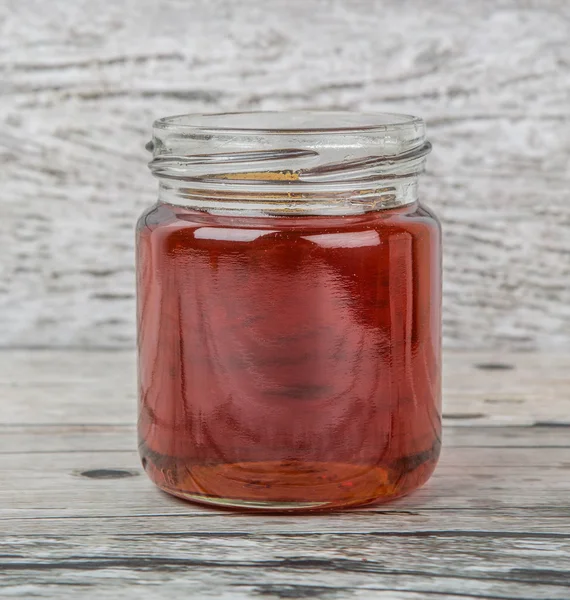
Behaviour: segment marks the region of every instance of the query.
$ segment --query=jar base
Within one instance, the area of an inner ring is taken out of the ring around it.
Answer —
[[[322,462],[275,461],[204,465],[171,465],[169,469],[160,469],[147,461],[147,471],[154,483],[166,493],[199,504],[242,511],[283,513],[296,512],[320,512],[388,502],[408,494],[425,483],[435,467],[435,460],[429,460],[409,472],[397,472],[388,467]]]
[[[250,512],[289,513],[290,512],[308,512],[330,510],[335,509],[329,503],[323,502],[285,502],[254,500],[245,500],[237,498],[224,498],[199,494],[194,494],[171,489],[161,486],[157,486],[164,492],[181,499],[197,504],[214,508],[219,508],[239,511]]]

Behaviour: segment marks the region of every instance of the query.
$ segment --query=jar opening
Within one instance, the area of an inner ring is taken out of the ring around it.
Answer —
[[[269,111],[261,112],[236,112],[205,114],[190,114],[171,116],[156,120],[153,126],[156,130],[179,129],[214,133],[237,132],[244,134],[280,134],[340,134],[377,131],[383,132],[407,129],[423,129],[423,120],[410,115],[383,113],[356,113],[336,111],[293,111],[285,112]]]

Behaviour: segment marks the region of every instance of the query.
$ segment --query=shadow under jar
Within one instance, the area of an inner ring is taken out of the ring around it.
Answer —
[[[279,511],[316,511],[387,501],[406,494],[425,483],[435,468],[440,449],[440,354],[441,272],[440,227],[436,217],[417,200],[417,181],[429,149],[423,120],[405,115],[301,112],[188,115],[160,119],[154,125],[150,168],[160,181],[159,201],[140,217],[137,228],[138,338],[139,359],[139,448],[147,474],[164,491],[195,502],[241,509]]]

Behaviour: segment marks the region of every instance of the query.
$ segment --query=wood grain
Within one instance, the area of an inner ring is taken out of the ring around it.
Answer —
[[[81,435],[85,426],[95,426],[101,423],[120,427],[132,423],[136,408],[135,355],[133,351],[92,351],[88,352],[12,350],[1,353],[0,372],[0,397],[11,398],[10,410],[2,417],[5,424],[13,425],[22,424],[38,426],[31,431],[40,436],[45,426],[78,425],[77,434]],[[569,356],[565,353],[479,353],[450,350],[444,353],[444,423],[461,426],[570,424],[569,390],[570,385]],[[44,398],[40,410],[36,410],[38,398]]]
[[[164,600],[181,597],[225,599],[422,600],[439,599],[567,600],[570,596],[570,447],[568,354],[503,354],[458,352],[446,353],[444,448],[440,464],[429,484],[410,497],[385,505],[327,515],[305,516],[248,515],[200,508],[158,492],[144,475],[136,453],[133,352],[23,351],[0,351],[0,597]]]
[[[185,594],[199,598],[397,598],[434,597],[568,599],[569,574],[561,567],[570,560],[568,537],[538,538],[521,534],[515,538],[504,536],[447,535],[434,532],[427,535],[314,534],[237,536],[219,535],[193,536],[100,536],[87,540],[88,549],[83,539],[28,537],[24,552],[17,538],[3,542],[3,552],[21,552],[19,557],[10,559],[10,568],[3,580],[5,586],[19,585],[28,577],[27,590],[45,598],[48,590],[57,591],[59,597],[70,598],[72,593],[98,593],[100,597],[111,597],[119,591],[127,599],[140,592],[146,598],[166,598]],[[41,553],[43,558],[28,558],[36,552]],[[559,561],[559,568],[553,567],[553,556]],[[123,588],[117,587],[119,572]],[[126,545],[131,553],[125,556]]]
[[[0,175],[2,274],[0,285],[0,344],[16,346],[83,346],[130,347],[134,341],[133,224],[138,213],[154,201],[156,184],[146,171],[144,146],[154,117],[192,111],[313,108],[410,112],[426,117],[434,147],[421,195],[442,216],[445,235],[445,270],[444,331],[447,347],[522,349],[567,347],[570,331],[570,244],[566,231],[570,223],[569,183],[570,4],[562,0],[483,0],[476,2],[401,0],[272,0],[270,7],[262,0],[163,1],[119,0],[103,7],[92,0],[54,0],[46,12],[36,0],[5,1],[0,7]]]

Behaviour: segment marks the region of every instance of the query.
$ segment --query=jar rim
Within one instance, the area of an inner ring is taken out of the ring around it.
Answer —
[[[208,134],[238,133],[242,135],[325,135],[354,133],[394,132],[412,129],[416,130],[425,128],[423,119],[411,115],[394,113],[315,110],[300,110],[296,111],[255,111],[208,113],[192,113],[169,116],[157,119],[152,125],[155,130],[181,131]]]

